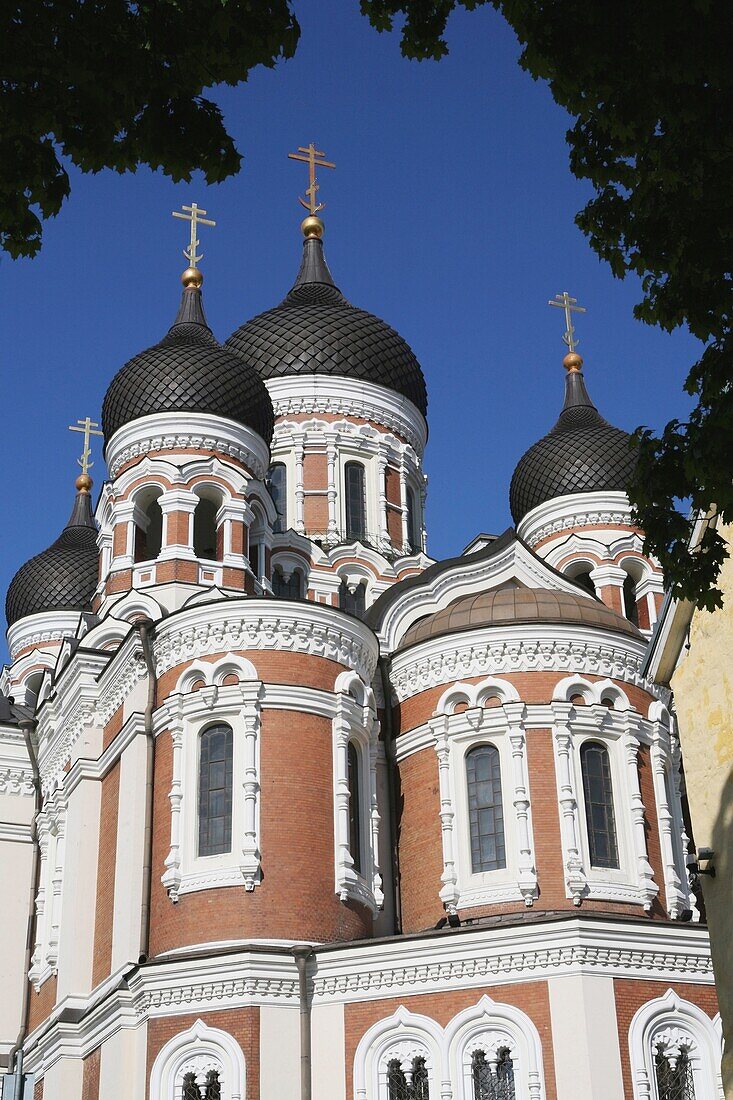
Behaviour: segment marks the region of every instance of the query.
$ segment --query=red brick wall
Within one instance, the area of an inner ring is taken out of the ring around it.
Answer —
[[[636,1012],[643,1004],[663,996],[671,985],[678,996],[695,1004],[708,1014],[711,1018],[718,1012],[718,1003],[714,987],[698,984],[627,980],[618,978],[613,981],[619,1033],[621,1060],[625,1095],[629,1098],[633,1096],[628,1038],[631,1021]]]
[[[107,748],[122,729],[123,723],[123,705],[120,705],[114,713],[104,728],[103,732],[102,745],[104,751]]]
[[[102,781],[100,817],[100,838],[99,842],[93,964],[93,987],[110,974],[111,965],[116,859],[117,830],[119,807],[120,764],[118,760]]]
[[[31,1032],[49,1016],[55,1006],[57,997],[57,978],[53,976],[45,980],[37,993],[33,987],[30,991],[28,1015],[29,1032]]]
[[[547,982],[537,981],[495,987],[489,986],[476,989],[374,1000],[345,1005],[346,1079],[346,1100],[353,1098],[353,1073],[354,1057],[359,1041],[372,1024],[391,1016],[401,1004],[410,1012],[430,1017],[444,1029],[457,1013],[476,1004],[486,993],[495,1001],[515,1006],[531,1018],[539,1033],[542,1045],[546,1095],[547,1100],[557,1100],[555,1080],[549,1000]]]
[[[99,1100],[100,1074],[101,1054],[102,1048],[98,1047],[83,1060],[83,1083],[82,1100]]]
[[[43,1100],[44,1094],[44,1082],[42,1078],[41,1080],[36,1083],[34,1091],[34,1100]]]
[[[250,651],[243,650],[222,652],[201,657],[196,661],[214,663],[225,657],[242,656],[253,664],[259,678],[269,683],[277,684],[306,685],[332,692],[336,679],[344,670],[344,666],[329,659],[307,654],[258,650]],[[157,696],[159,706],[175,689],[177,681],[191,662],[186,661],[171,669],[159,678]]]
[[[149,1083],[153,1064],[160,1050],[170,1039],[187,1030],[200,1018],[207,1026],[228,1032],[239,1043],[245,1058],[247,1100],[259,1100],[260,1095],[259,1028],[259,1010],[256,1006],[242,1009],[218,1011],[213,1013],[190,1014],[150,1019],[148,1026],[146,1079]],[[150,1096],[148,1083],[146,1095],[151,1100],[160,1100]],[[262,1100],[276,1100],[268,1097]]]

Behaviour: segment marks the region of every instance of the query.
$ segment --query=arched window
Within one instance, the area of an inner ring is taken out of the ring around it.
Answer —
[[[198,853],[200,857],[231,852],[232,821],[233,730],[228,725],[220,724],[208,728],[202,734],[200,740],[198,819]]]
[[[279,598],[295,600],[302,598],[303,592],[302,575],[300,571],[296,569],[291,572],[286,580],[281,566],[276,566],[273,572],[272,579],[272,586],[274,595]]]
[[[196,506],[194,514],[194,531],[193,536],[195,557],[211,560],[220,560],[222,556],[218,547],[216,517],[218,509],[217,503],[207,498],[202,498]]]
[[[623,591],[624,611],[626,616],[632,624],[638,626],[637,588],[635,579],[631,575],[627,574],[623,584]]]
[[[266,480],[266,485],[276,507],[277,517],[273,525],[273,533],[283,533],[287,528],[287,471],[284,463],[275,463],[269,469]]]
[[[182,1085],[182,1100],[221,1100],[221,1084],[219,1070],[207,1070],[202,1080],[198,1081],[196,1072],[188,1072],[184,1074]]]
[[[343,579],[339,591],[339,605],[340,609],[348,612],[358,617],[363,617],[366,610],[366,585],[364,581],[357,585],[353,592],[350,591],[346,581]]]
[[[365,541],[366,535],[365,469],[360,463],[350,462],[345,465],[344,473],[345,477],[345,494],[346,534],[347,538]]]
[[[135,525],[134,558],[135,562],[149,561],[157,558],[160,554],[162,542],[162,511],[158,500],[159,492],[143,509],[143,515],[142,522]]]
[[[493,745],[481,745],[470,750],[466,756],[466,762],[472,871],[476,873],[506,868],[506,859],[499,750]]]
[[[350,741],[348,747],[348,777],[349,799],[349,849],[353,862],[354,869],[358,874],[362,874],[362,840],[361,817],[361,781],[359,755],[358,750],[354,742]]]
[[[414,1057],[406,1068],[398,1058],[391,1059],[387,1068],[387,1092],[388,1100],[429,1100],[429,1079],[425,1057]]]
[[[592,866],[604,868],[619,868],[619,863],[614,812],[610,760],[607,748],[596,742],[585,742],[581,748],[580,755],[590,860]]]
[[[590,595],[595,596],[596,592],[595,587],[591,578],[589,571],[581,571],[572,578],[575,582],[583,587]]]
[[[258,506],[253,506],[253,518],[248,533],[248,558],[251,570],[256,580],[261,581],[265,573],[265,544],[264,540],[265,530],[265,520],[263,514]]]
[[[421,542],[417,511],[415,494],[413,489],[408,487],[406,491],[407,526],[408,540],[411,552],[416,552],[421,549]]]
[[[471,1062],[473,1093],[473,1100],[515,1100],[514,1066],[509,1048],[501,1048],[493,1057],[487,1058],[485,1051],[480,1049],[473,1052]]]
[[[696,1100],[693,1073],[687,1049],[682,1049],[671,1054],[660,1044],[657,1048],[655,1054],[655,1071],[658,1096],[658,1100]]]

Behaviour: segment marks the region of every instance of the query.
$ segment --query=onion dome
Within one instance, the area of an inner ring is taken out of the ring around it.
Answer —
[[[393,328],[377,317],[350,304],[335,284],[325,258],[321,238],[323,225],[318,218],[307,218],[303,224],[306,233],[301,266],[295,284],[279,305],[253,318],[234,332],[224,345],[258,370],[263,379],[295,375],[323,375],[350,378],[381,385],[408,398],[425,417],[427,410],[427,391],[419,362],[406,342]]]
[[[235,421],[252,429],[269,445],[273,430],[273,411],[269,395],[257,372],[222,346],[214,337],[205,319],[200,288],[203,276],[196,268],[189,268],[183,275],[185,289],[175,322],[161,341],[133,358],[115,375],[105,395],[102,412],[102,425],[106,443],[125,424],[143,417],[157,414],[195,412],[213,415]]]
[[[494,589],[461,597],[446,608],[424,618],[408,629],[401,643],[400,649],[440,636],[486,627],[498,627],[529,623],[560,624],[592,628],[606,632],[612,631],[643,640],[641,633],[630,621],[594,598],[570,592],[514,586]]]
[[[89,611],[98,580],[98,564],[97,529],[92,515],[90,491],[92,483],[88,475],[83,474],[76,480],[77,493],[69,520],[61,534],[51,546],[25,563],[15,575],[9,586],[6,599],[6,617],[9,626],[31,615],[60,611]]]
[[[582,359],[576,352],[565,356],[564,364],[567,370],[564,405],[555,426],[523,455],[516,467],[510,484],[510,506],[515,525],[534,508],[547,501],[564,495],[605,491],[626,491],[634,471],[637,457],[629,434],[611,425],[600,415],[588,394],[582,372]]]

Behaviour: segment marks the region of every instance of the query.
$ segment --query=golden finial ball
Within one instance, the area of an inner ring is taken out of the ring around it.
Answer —
[[[570,352],[563,358],[563,365],[568,372],[577,372],[581,370],[583,363],[582,357],[577,352]]]
[[[314,215],[310,215],[301,222],[301,231],[306,239],[321,239],[324,232],[324,224],[321,219]]]
[[[91,490],[93,483],[91,477],[87,474],[83,472],[76,480],[75,484],[77,491],[87,493]]]
[[[187,288],[191,287],[200,288],[203,282],[203,275],[201,271],[194,267],[189,267],[182,274],[181,279],[183,286]]]

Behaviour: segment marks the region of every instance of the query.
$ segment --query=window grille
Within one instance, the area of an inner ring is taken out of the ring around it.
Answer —
[[[506,859],[499,750],[493,745],[481,745],[469,751],[466,757],[466,762],[472,869],[474,873],[496,870],[506,867]]]
[[[232,814],[233,731],[228,725],[217,725],[204,730],[200,740],[199,795],[199,857],[225,853],[231,851]]]
[[[590,860],[592,866],[606,868],[619,868],[619,863],[613,803],[613,796],[609,755],[605,746],[595,742],[585,742],[581,749],[581,767],[585,804]]]
[[[389,1062],[387,1070],[387,1092],[388,1100],[429,1100],[429,1084],[428,1073],[425,1058],[416,1056],[412,1061],[408,1081],[408,1076],[403,1069],[399,1059],[394,1059]]]
[[[670,1058],[660,1046],[655,1053],[655,1065],[658,1100],[695,1100],[695,1094],[693,1072],[687,1051],[682,1050],[676,1059]]]
[[[510,1052],[507,1048],[498,1051],[496,1062],[487,1060],[485,1052],[481,1050],[475,1051],[472,1056],[472,1062],[473,1100],[515,1100],[514,1068]]]
[[[275,463],[269,469],[266,480],[266,485],[273,500],[277,513],[277,517],[273,526],[273,533],[283,533],[287,528],[287,471],[284,463]]]
[[[364,541],[366,536],[365,479],[365,471],[363,466],[359,463],[350,462],[345,465],[345,488],[346,532],[347,538]]]
[[[218,1070],[209,1070],[206,1075],[202,1090],[197,1081],[195,1072],[189,1072],[184,1075],[182,1086],[181,1100],[221,1100],[221,1084]]]
[[[361,795],[360,770],[358,749],[353,742],[349,742],[348,749],[348,777],[349,799],[349,848],[355,872],[362,874],[362,839],[360,803]]]

